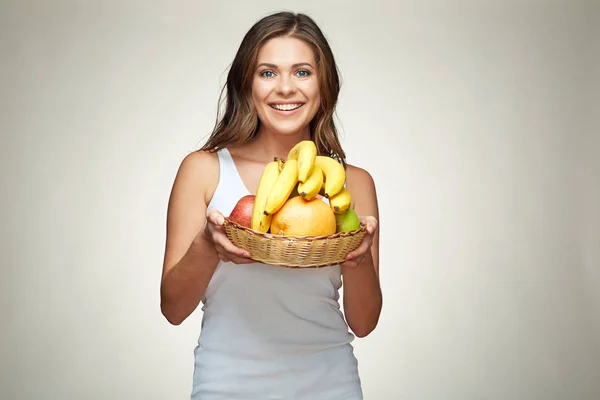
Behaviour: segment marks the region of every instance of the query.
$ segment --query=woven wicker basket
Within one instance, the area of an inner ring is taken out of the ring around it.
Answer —
[[[293,268],[316,268],[330,266],[341,263],[349,252],[357,248],[366,234],[366,228],[362,226],[356,230],[348,232],[342,232],[326,236],[285,236],[266,233],[261,233],[240,225],[225,217],[224,228],[227,236],[234,245],[249,251],[253,260],[275,266]]]

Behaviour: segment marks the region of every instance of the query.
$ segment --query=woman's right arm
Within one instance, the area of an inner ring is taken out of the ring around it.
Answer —
[[[212,195],[212,189],[216,186],[217,178],[208,178],[218,176],[218,161],[210,154],[202,152],[193,152],[184,158],[177,173],[169,200],[167,216],[166,241],[160,290],[161,302],[161,312],[172,325],[179,325],[195,310],[203,297],[207,287],[220,259],[225,255],[235,259],[228,251],[241,255],[243,251],[234,247],[228,240],[220,226],[223,216],[218,212],[213,212],[207,221],[207,207],[208,197]],[[247,260],[231,260],[241,262]]]

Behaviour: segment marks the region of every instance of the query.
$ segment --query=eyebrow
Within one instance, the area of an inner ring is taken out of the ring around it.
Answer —
[[[292,68],[297,68],[303,66],[308,66],[314,69],[313,65],[307,62],[300,62],[302,63],[297,63],[292,65]],[[256,67],[258,68],[264,66],[271,68],[277,69],[278,67],[277,65],[270,63],[261,63]]]

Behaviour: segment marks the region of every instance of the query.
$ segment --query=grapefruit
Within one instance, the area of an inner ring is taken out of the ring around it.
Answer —
[[[308,201],[304,199],[299,195],[288,200],[272,217],[270,233],[291,236],[318,236],[334,234],[336,231],[336,220],[335,215],[328,204],[318,198]]]

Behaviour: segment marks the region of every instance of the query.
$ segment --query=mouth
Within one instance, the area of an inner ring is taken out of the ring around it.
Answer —
[[[296,110],[305,104],[303,103],[270,103],[269,106],[274,109],[280,111],[292,111]]]

